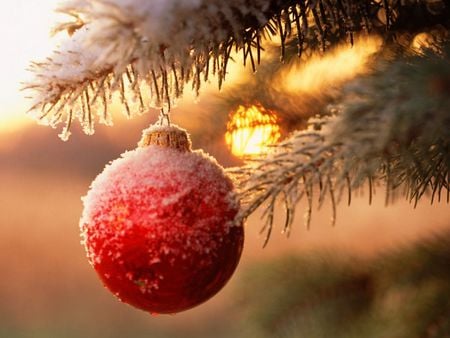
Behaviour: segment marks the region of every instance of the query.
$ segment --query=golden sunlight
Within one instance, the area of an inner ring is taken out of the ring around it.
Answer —
[[[438,50],[435,38],[432,34],[426,32],[422,32],[415,35],[410,46],[412,50],[420,54],[423,54],[425,50],[430,49],[435,51],[438,52]]]
[[[50,39],[49,34],[50,30],[58,16],[53,11],[59,0],[43,0],[37,1],[29,0],[3,1],[0,7],[0,29],[2,40],[2,52],[0,66],[1,77],[0,82],[0,132],[15,130],[23,126],[29,119],[25,113],[28,108],[28,103],[24,98],[24,93],[20,91],[20,82],[26,80],[28,75],[26,69],[31,60],[38,60],[50,54],[55,42]]]
[[[267,152],[269,147],[277,142],[281,136],[280,129],[277,123],[277,118],[275,114],[259,105],[252,105],[247,107],[240,105],[230,116],[229,122],[227,124],[227,131],[225,135],[225,140],[231,151],[235,156],[242,157],[252,156]]]
[[[309,93],[326,90],[329,85],[337,85],[367,71],[367,65],[370,57],[380,49],[382,41],[379,37],[369,37],[356,40],[353,46],[346,44],[339,47],[329,52],[322,56],[318,55],[314,56],[305,62],[304,60],[299,60],[291,67],[281,74],[277,81],[287,92],[297,92],[301,91]]]

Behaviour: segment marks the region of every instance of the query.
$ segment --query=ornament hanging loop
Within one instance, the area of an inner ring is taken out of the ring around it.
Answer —
[[[175,149],[184,152],[191,152],[191,141],[187,131],[171,123],[169,113],[161,110],[158,121],[153,125],[143,131],[142,137],[138,144],[138,146],[142,148],[152,145],[160,146],[161,147]]]
[[[161,109],[158,122],[160,126],[171,126],[170,116],[169,112],[165,112],[164,109]]]

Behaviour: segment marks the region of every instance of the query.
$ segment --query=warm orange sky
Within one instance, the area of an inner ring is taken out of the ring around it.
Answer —
[[[52,25],[57,19],[57,15],[53,11],[59,0],[15,0],[13,1],[4,1],[1,6],[0,15],[0,32],[2,32],[2,49],[0,67],[0,132],[13,129],[30,120],[25,115],[28,105],[24,97],[24,93],[19,91],[21,81],[25,80],[28,75],[25,70],[30,60],[34,60],[47,56],[52,49],[52,42],[48,35]]]

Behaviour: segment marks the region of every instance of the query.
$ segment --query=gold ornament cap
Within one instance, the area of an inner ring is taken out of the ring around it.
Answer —
[[[177,126],[172,124],[168,125],[163,125],[159,123],[156,123],[143,131],[142,137],[138,144],[139,147],[146,147],[152,145],[154,145],[167,148],[176,149],[183,152],[191,152],[191,141],[187,131]]]

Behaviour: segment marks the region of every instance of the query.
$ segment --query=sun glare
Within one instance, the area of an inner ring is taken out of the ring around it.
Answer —
[[[330,85],[335,85],[339,84],[367,71],[367,65],[370,57],[380,49],[382,41],[379,37],[370,37],[356,40],[353,46],[347,44],[339,47],[334,50],[329,52],[322,56],[314,56],[310,59],[306,61],[300,60],[286,71],[282,73],[278,81],[286,91],[293,92],[304,91],[302,92],[312,93],[326,89]]]
[[[231,115],[227,127],[227,131],[225,137],[226,142],[235,156],[241,157],[252,156],[267,152],[270,146],[276,143],[281,136],[280,129],[277,123],[277,118],[274,113],[265,109],[259,105],[254,105],[247,107],[240,105]]]
[[[321,56],[314,56],[308,60],[300,60],[295,64],[284,71],[274,79],[286,92],[297,93],[302,92],[310,94],[328,90],[332,85],[337,85],[367,71],[369,58],[380,49],[382,41],[377,36],[357,40],[353,46],[341,46]],[[227,127],[225,139],[233,154],[239,157],[253,156],[268,151],[270,145],[276,144],[281,136],[276,115],[260,106],[253,105],[249,107],[239,106],[236,111],[231,114]]]
[[[21,83],[29,76],[26,71],[30,61],[44,58],[50,54],[55,42],[50,39],[49,34],[51,28],[58,17],[54,10],[59,0],[16,0],[2,2],[0,9],[0,30],[2,34],[2,50],[0,66],[1,75],[0,82],[0,132],[10,131],[19,128],[30,119],[25,114],[29,104],[24,98],[24,93],[20,91]]]

